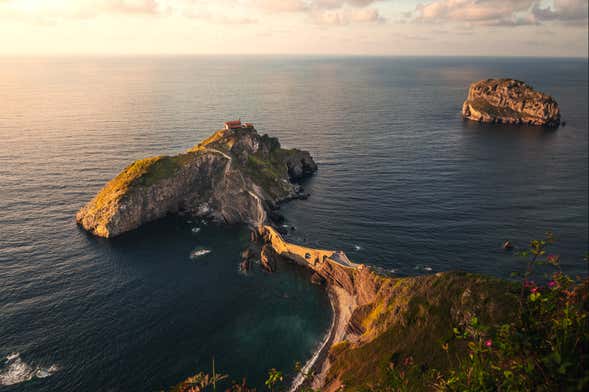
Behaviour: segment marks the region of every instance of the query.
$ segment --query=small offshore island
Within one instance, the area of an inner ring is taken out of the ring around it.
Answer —
[[[459,365],[470,353],[463,341],[456,339],[452,331],[469,331],[473,329],[473,320],[488,325],[498,325],[514,318],[519,288],[512,283],[500,279],[458,272],[448,272],[416,277],[394,277],[367,265],[354,263],[341,251],[314,249],[286,242],[279,231],[280,216],[276,211],[281,202],[306,196],[296,181],[315,172],[317,166],[308,152],[295,149],[283,149],[277,139],[266,135],[260,136],[252,125],[234,121],[225,123],[225,127],[183,154],[142,159],[133,163],[107,184],[76,216],[77,222],[86,230],[100,237],[115,237],[168,214],[186,214],[228,223],[245,223],[252,229],[251,244],[242,254],[242,269],[251,269],[251,260],[258,259],[267,271],[274,272],[282,262],[294,262],[312,271],[311,283],[325,285],[334,311],[332,325],[326,339],[292,384],[291,391],[309,388],[326,392],[372,390],[389,390],[392,370],[411,367],[403,382],[413,390],[429,390],[432,382],[425,376],[431,368],[443,373]]]
[[[558,127],[561,123],[560,109],[555,100],[550,96],[535,90],[524,82],[512,79],[488,79],[473,83],[470,87],[467,98],[463,105],[462,116],[466,119],[487,123],[542,126],[549,127]]]

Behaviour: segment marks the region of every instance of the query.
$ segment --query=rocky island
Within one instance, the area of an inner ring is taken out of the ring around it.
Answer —
[[[549,318],[564,317],[559,312],[564,301],[579,309],[588,307],[589,298],[586,287],[582,290],[562,275],[555,275],[552,287],[542,288],[528,285],[527,277],[521,286],[495,278],[459,272],[447,272],[415,277],[393,276],[373,267],[353,262],[341,251],[311,248],[287,242],[272,222],[279,202],[302,196],[296,180],[317,170],[317,166],[307,151],[283,149],[277,139],[259,134],[251,125],[232,122],[183,154],[142,159],[133,163],[112,180],[77,214],[76,219],[85,229],[98,236],[113,237],[168,214],[183,213],[229,223],[246,223],[252,230],[250,245],[242,254],[242,268],[246,270],[253,259],[270,272],[276,271],[282,262],[293,262],[311,271],[310,281],[325,286],[333,309],[333,319],[328,335],[294,380],[289,391],[309,390],[320,391],[459,390],[472,382],[470,360],[474,361],[473,350],[489,355],[493,337],[519,345],[520,336],[532,336],[540,341],[562,334],[558,323],[552,330],[541,323],[537,331],[530,332],[528,324],[519,325],[525,300],[533,313],[541,289],[554,303]],[[536,390],[531,379],[553,386],[573,385],[586,367],[581,363],[565,371],[567,378],[562,378],[560,370],[547,380],[543,354],[552,355],[550,345],[542,348],[523,345],[511,353],[508,362],[499,354],[498,373],[480,378],[485,382],[519,386],[526,381],[532,385],[526,390]],[[579,334],[587,329],[587,319],[580,310],[578,322],[567,331],[574,339],[568,352],[576,358],[580,352],[584,355],[588,336]],[[192,376],[172,390],[192,392],[196,378]],[[537,255],[545,254],[546,241],[531,242]],[[243,385],[235,390],[250,392],[244,379]],[[520,381],[505,375],[519,372]],[[573,305],[568,302],[572,297],[578,298]],[[566,318],[573,308],[565,308]],[[530,364],[530,356],[537,361]]]
[[[277,139],[266,135],[259,135],[253,125],[229,121],[224,128],[184,153],[174,156],[158,156],[135,161],[112,180],[85,206],[76,214],[76,220],[86,230],[100,237],[113,237],[137,228],[143,224],[163,217],[169,214],[181,213],[193,216],[205,217],[225,223],[244,223],[256,228],[266,222],[273,209],[282,201],[302,196],[300,186],[296,184],[297,180],[316,171],[317,166],[308,152],[295,149],[283,149]]]
[[[488,79],[473,83],[470,87],[467,98],[463,105],[462,116],[466,119],[480,122],[504,124],[524,124],[551,127],[559,127],[561,118],[559,107],[555,100],[550,96],[535,90],[524,82],[511,79]]]

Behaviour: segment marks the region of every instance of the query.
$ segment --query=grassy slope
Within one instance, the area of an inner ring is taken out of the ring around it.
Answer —
[[[223,152],[232,156],[232,148],[241,136],[221,130],[215,133],[185,153],[174,156],[158,156],[137,160],[126,168],[107,184],[94,199],[92,210],[112,210],[119,200],[133,190],[137,188],[150,186],[160,181],[174,176],[182,167],[201,154],[205,153],[209,147]],[[251,155],[242,167],[242,172],[274,198],[281,198],[287,196],[291,186],[282,180],[288,179],[288,170],[285,161],[292,155],[299,151],[282,149],[277,139],[265,135],[260,137],[260,143],[266,147]],[[239,164],[239,160],[233,159],[234,164]]]
[[[385,284],[383,293],[370,310],[363,312],[362,324],[366,331],[361,338],[361,344],[341,343],[332,347],[330,354],[333,362],[327,378],[333,381],[338,379],[346,386],[345,391],[365,391],[372,387],[380,391],[377,385],[386,381],[388,367],[393,365],[398,366],[402,359],[411,356],[421,371],[409,375],[412,390],[428,390],[425,375],[429,369],[443,370],[456,361],[457,356],[464,355],[466,349],[453,339],[453,329],[460,323],[467,323],[469,318],[474,315],[484,322],[501,320],[509,316],[514,298],[509,284],[492,278],[460,273],[449,273],[425,277],[390,279]],[[448,354],[442,348],[442,343],[449,343]]]
[[[182,166],[195,156],[195,152],[182,154],[175,156],[158,156],[137,160],[127,167],[105,186],[96,197],[95,202],[95,208],[99,209],[109,204],[114,202],[125,195],[133,188],[150,186],[161,180],[172,177]]]

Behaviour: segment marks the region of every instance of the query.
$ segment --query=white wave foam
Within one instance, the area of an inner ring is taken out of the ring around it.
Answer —
[[[13,360],[14,359],[18,358],[21,355],[17,351],[6,356],[6,361],[7,363]]]
[[[359,245],[355,244],[354,247],[355,251],[360,251],[362,249]]]
[[[425,265],[417,265],[413,268],[416,270],[420,270],[429,272],[433,270],[433,268],[429,266]]]
[[[45,378],[50,376],[59,370],[58,366],[54,364],[47,368],[41,367],[33,367],[20,358],[20,353],[12,353],[6,356],[6,367],[0,370],[0,385],[13,385],[28,381],[34,378]]]
[[[45,378],[50,376],[59,370],[59,368],[57,365],[53,365],[48,368],[38,368],[36,372],[35,371],[35,376],[38,378]]]
[[[196,233],[195,234],[200,232],[201,230],[201,228],[199,227],[195,227],[193,228],[192,229],[192,233]]]
[[[207,249],[198,249],[191,252],[190,257],[191,259],[195,259],[202,256],[206,255],[212,252],[211,250]]]
[[[294,379],[289,389],[289,392],[294,392],[307,380],[310,371],[313,367],[318,359],[320,355],[325,348],[329,341],[334,328],[335,328],[336,318],[337,315],[334,306],[334,302],[333,298],[330,298],[330,302],[332,309],[332,318],[329,330],[328,331],[321,342],[318,346],[313,355],[307,362],[299,372]]]

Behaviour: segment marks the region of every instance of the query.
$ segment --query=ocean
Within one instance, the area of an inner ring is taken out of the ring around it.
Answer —
[[[74,214],[111,178],[135,159],[153,155],[178,153],[198,143],[231,118],[253,122],[259,132],[277,136],[284,147],[310,150],[320,170],[302,184],[312,197],[284,205],[281,210],[292,229],[287,239],[310,246],[344,250],[353,261],[369,264],[402,277],[457,269],[507,278],[524,266],[520,258],[500,248],[505,239],[519,247],[551,230],[558,240],[553,251],[562,256],[562,269],[574,275],[587,275],[588,227],[588,67],[586,59],[505,58],[447,58],[170,56],[166,57],[100,57],[0,58],[0,367],[0,391],[159,391],[199,371],[209,372],[214,358],[216,369],[238,381],[243,377],[262,390],[267,370],[276,367],[292,378],[295,363],[307,361],[322,341],[331,323],[331,310],[325,290],[309,283],[309,272],[282,264],[276,274],[239,272],[240,253],[249,241],[247,227],[230,227],[172,216],[111,240],[92,237],[75,225]],[[471,81],[493,77],[510,77],[523,80],[556,98],[567,126],[557,129],[482,125],[461,120],[460,109]]]

